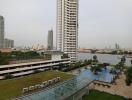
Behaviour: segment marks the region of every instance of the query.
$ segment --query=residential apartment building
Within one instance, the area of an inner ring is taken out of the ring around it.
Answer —
[[[76,61],[77,60],[77,56],[78,40],[78,15],[79,1],[77,0],[57,0],[57,41],[56,39],[57,43],[57,50],[63,51],[64,53],[68,54],[72,61]]]

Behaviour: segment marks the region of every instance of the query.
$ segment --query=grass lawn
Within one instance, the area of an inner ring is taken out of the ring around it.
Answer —
[[[125,99],[122,97],[109,94],[104,92],[100,92],[95,90],[91,90],[89,95],[83,97],[83,100],[128,100],[126,99]]]
[[[68,79],[72,77],[73,77],[73,75],[60,72],[52,71],[46,71],[48,72],[43,72],[35,74],[30,75],[17,78],[8,80],[0,80],[0,100],[5,100],[16,97],[17,96],[21,96],[22,94],[22,90],[24,87],[28,87],[29,86],[38,84],[43,82],[44,81],[54,78],[58,76],[61,77],[61,81],[67,80]]]

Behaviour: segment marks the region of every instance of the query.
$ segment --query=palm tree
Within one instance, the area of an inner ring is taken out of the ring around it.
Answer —
[[[120,61],[119,63],[115,65],[115,69],[118,70],[122,71],[124,68],[124,62]]]
[[[115,67],[115,68],[119,70],[123,70],[125,68],[125,64],[126,60],[125,56],[123,56],[120,61]]]
[[[124,62],[119,62],[119,66],[121,67],[121,70],[123,70],[125,66]]]
[[[126,61],[126,60],[125,56],[122,56],[121,61],[123,63],[127,62]]]

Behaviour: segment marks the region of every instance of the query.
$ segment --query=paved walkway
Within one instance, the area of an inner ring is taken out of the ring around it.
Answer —
[[[120,78],[116,80],[116,85],[111,85],[111,88],[103,87],[102,85],[98,86],[100,85],[94,85],[94,88],[97,90],[103,91],[113,94],[115,94],[123,96],[127,98],[132,98],[132,83],[131,86],[126,86],[125,79],[125,75],[123,74],[119,76],[121,77]]]

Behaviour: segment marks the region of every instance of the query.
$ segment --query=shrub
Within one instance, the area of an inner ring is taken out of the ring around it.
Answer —
[[[34,70],[34,73],[39,73],[43,71],[41,71],[37,69],[38,70]]]
[[[13,77],[13,75],[9,74],[7,74],[3,77],[6,79],[12,79]]]
[[[126,81],[126,85],[129,86],[130,86],[131,82],[131,80],[127,78],[125,81]]]

